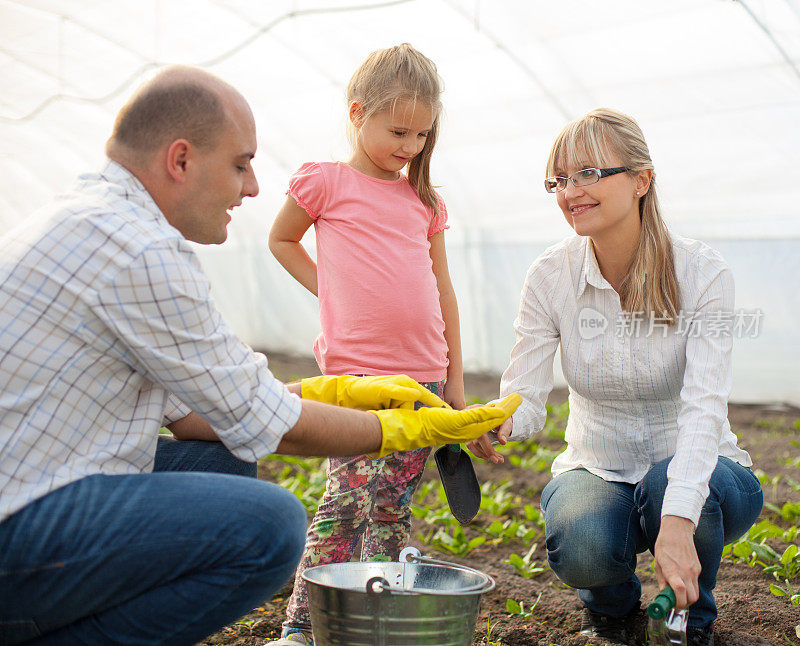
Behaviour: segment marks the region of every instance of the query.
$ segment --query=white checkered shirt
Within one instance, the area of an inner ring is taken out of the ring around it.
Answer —
[[[513,440],[523,439],[542,429],[546,418],[545,403],[553,384],[553,358],[560,343],[562,368],[569,387],[569,416],[566,429],[567,449],[552,462],[554,476],[579,466],[609,481],[638,483],[653,464],[673,455],[668,471],[668,484],[661,513],[690,518],[696,525],[709,490],[708,482],[720,454],[748,467],[752,464],[749,454],[739,448],[727,418],[727,402],[732,382],[730,318],[734,300],[733,275],[720,255],[702,242],[673,237],[674,264],[678,278],[681,314],[675,326],[653,320],[625,321],[618,294],[603,277],[588,237],[573,236],[545,251],[532,265],[526,278],[515,328],[517,341],[501,383],[501,396],[518,391],[524,400],[513,416]]]
[[[158,428],[193,411],[206,418],[232,453],[250,462],[271,452],[300,416],[301,401],[269,372],[266,358],[239,341],[219,315],[209,295],[209,284],[190,245],[167,221],[141,183],[123,167],[110,161],[100,174],[83,175],[73,189],[0,240],[0,520],[58,487],[92,474],[126,474],[152,471]]]

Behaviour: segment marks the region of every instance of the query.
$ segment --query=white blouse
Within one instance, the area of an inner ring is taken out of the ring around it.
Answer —
[[[501,397],[516,391],[524,400],[514,414],[512,440],[521,440],[542,429],[546,418],[545,403],[553,384],[553,357],[560,342],[563,373],[569,386],[570,412],[566,429],[567,448],[552,463],[553,476],[580,466],[609,481],[638,483],[654,464],[672,455],[662,514],[687,517],[697,524],[708,490],[708,482],[720,455],[751,467],[751,457],[739,447],[727,419],[727,403],[732,381],[731,356],[734,316],[734,284],[731,272],[719,253],[699,241],[672,237],[674,261],[679,286],[680,312],[676,326],[640,316],[625,316],[616,290],[602,277],[589,237],[573,236],[547,249],[529,269],[522,292],[519,314],[515,322],[516,343],[501,381]]]

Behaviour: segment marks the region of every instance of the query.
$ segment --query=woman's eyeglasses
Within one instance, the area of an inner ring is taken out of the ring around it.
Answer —
[[[548,177],[544,181],[546,191],[550,193],[560,192],[566,189],[568,181],[572,181],[574,186],[579,187],[590,185],[596,183],[602,178],[623,172],[628,171],[628,167],[614,167],[612,168],[589,168],[583,169],[567,177],[560,176]]]

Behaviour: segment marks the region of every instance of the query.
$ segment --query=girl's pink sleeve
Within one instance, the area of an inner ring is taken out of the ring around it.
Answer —
[[[291,178],[286,194],[294,198],[298,205],[305,210],[313,220],[317,220],[324,212],[326,189],[325,179],[321,166],[317,163],[304,163]]]
[[[449,228],[449,224],[447,222],[448,215],[445,203],[441,195],[436,192],[439,212],[438,216],[434,216],[432,209],[431,212],[432,217],[427,236],[430,237],[437,233]]]

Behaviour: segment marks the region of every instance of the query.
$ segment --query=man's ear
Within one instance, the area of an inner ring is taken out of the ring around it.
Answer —
[[[349,107],[349,117],[351,122],[356,128],[360,128],[363,124],[366,116],[362,103],[358,101],[352,101]]]
[[[173,180],[179,183],[184,183],[187,177],[189,161],[191,160],[194,150],[192,144],[185,139],[176,139],[168,145],[166,156],[166,160],[167,172]]]

